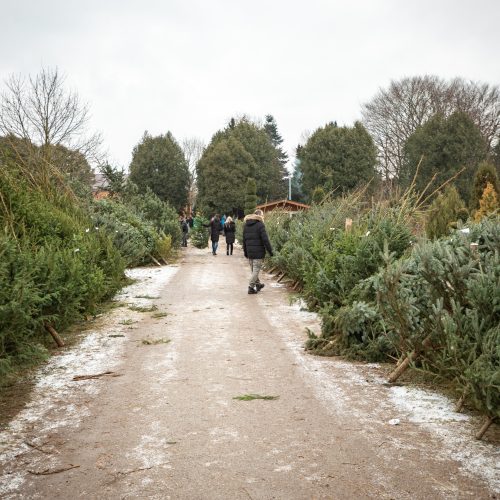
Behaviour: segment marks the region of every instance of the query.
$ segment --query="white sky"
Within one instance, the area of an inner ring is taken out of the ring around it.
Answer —
[[[458,76],[495,84],[500,84],[500,0],[287,0],[62,0],[0,0],[0,78],[3,82],[10,73],[36,74],[41,67],[57,67],[67,78],[67,85],[91,106],[93,128],[102,132],[112,163],[128,168],[132,150],[146,129],[154,135],[171,131],[178,141],[194,135],[206,141],[234,115],[246,114],[260,118],[272,113],[285,140],[284,147],[291,156],[304,131],[312,131],[330,121],[351,125],[360,116],[361,105],[392,80],[414,75],[433,74],[446,78]]]

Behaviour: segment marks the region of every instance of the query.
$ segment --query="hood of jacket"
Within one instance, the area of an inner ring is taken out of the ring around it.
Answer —
[[[250,214],[246,216],[245,215],[244,221],[246,225],[252,225],[260,221],[261,222],[265,221],[264,220],[262,216],[254,214]]]

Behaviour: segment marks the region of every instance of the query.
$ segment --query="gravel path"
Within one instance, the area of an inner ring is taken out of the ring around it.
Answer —
[[[265,289],[257,295],[247,295],[247,269],[239,248],[232,257],[192,248],[185,250],[178,266],[132,272],[141,282],[126,289],[118,300],[146,307],[155,304],[156,312],[141,312],[122,307],[103,317],[80,345],[55,358],[40,372],[31,402],[0,436],[0,498],[98,499],[138,498],[247,499],[383,499],[494,498],[499,489],[499,448],[491,443],[477,443],[471,437],[477,425],[476,419],[453,413],[447,400],[424,391],[384,386],[382,368],[311,356],[302,350],[306,327],[319,330],[317,317],[289,303],[289,293],[264,275]],[[247,394],[273,396],[277,399],[242,401],[233,398]],[[73,380],[73,376],[97,374],[107,371],[114,372],[94,379]],[[398,418],[399,426],[388,423]]]

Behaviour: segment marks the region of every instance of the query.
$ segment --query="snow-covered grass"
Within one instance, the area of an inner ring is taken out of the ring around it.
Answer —
[[[17,457],[26,452],[29,448],[26,441],[39,445],[45,441],[45,436],[60,427],[78,427],[81,421],[88,413],[87,401],[98,394],[102,385],[99,379],[89,379],[82,381],[73,381],[74,375],[91,375],[116,370],[119,365],[127,337],[128,328],[125,320],[135,321],[141,319],[141,314],[124,307],[114,309],[102,318],[102,326],[86,332],[82,340],[77,344],[52,357],[46,365],[40,368],[35,376],[35,382],[30,401],[26,406],[0,435],[0,498],[18,491],[26,479],[26,472],[18,472],[10,473],[8,466],[15,463]],[[116,301],[125,302],[129,305],[146,307],[153,305],[154,299],[179,268],[174,266],[158,268],[139,268],[127,270],[126,275],[137,281],[126,287],[115,297]],[[39,460],[43,462],[43,468],[47,468],[52,460],[45,455]],[[38,462],[32,462],[31,467],[36,468]],[[109,337],[113,335],[123,335],[123,337]]]

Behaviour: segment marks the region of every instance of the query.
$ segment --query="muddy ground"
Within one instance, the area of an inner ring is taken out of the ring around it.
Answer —
[[[384,369],[378,365],[349,363],[336,358],[317,358],[303,351],[306,327],[319,332],[317,315],[301,310],[300,303],[290,304],[290,292],[264,274],[265,289],[257,295],[247,295],[247,266],[239,248],[232,257],[188,247],[177,266],[134,270],[130,274],[138,281],[115,299],[124,304],[98,319],[78,344],[56,356],[38,372],[29,402],[0,435],[0,497],[7,499],[129,498],[256,499],[416,499],[497,498],[500,490],[499,447],[495,437],[480,443],[472,438],[480,420],[476,416],[453,413],[453,403],[441,396],[415,388],[384,385]],[[238,400],[234,398],[250,394],[275,397],[271,399]]]

